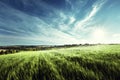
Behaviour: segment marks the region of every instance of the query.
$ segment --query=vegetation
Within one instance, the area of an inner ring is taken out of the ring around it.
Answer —
[[[39,51],[22,51],[15,54],[0,55],[0,80],[119,80],[120,78],[120,45],[96,45],[92,46],[85,46],[66,48],[56,49]]]
[[[38,46],[18,46],[20,45],[16,46],[0,46],[0,55],[7,54],[11,54],[16,53],[22,51],[34,51],[45,50],[49,50],[55,48],[63,48],[74,47],[79,46],[82,44],[73,44],[69,45],[65,45],[53,46],[42,45]],[[85,46],[87,44],[82,45]],[[89,44],[88,43],[88,45],[89,45]]]

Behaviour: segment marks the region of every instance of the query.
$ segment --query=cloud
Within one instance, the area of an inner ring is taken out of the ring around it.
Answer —
[[[72,24],[76,19],[72,16],[70,18],[69,24]]]
[[[92,8],[91,12],[83,19],[81,21],[77,21],[75,25],[74,30],[75,31],[79,30],[85,27],[90,20],[91,22],[91,20],[95,15],[101,8],[106,1],[101,0],[97,2],[95,2],[97,3],[93,5]]]
[[[118,33],[116,34],[111,35],[116,38],[120,38],[120,33]]]
[[[74,20],[74,19],[70,17],[65,15],[63,12],[59,11],[58,18],[52,18],[52,20],[50,21],[56,20],[56,22],[51,24],[49,22],[49,24],[43,20],[44,19],[38,17],[32,16],[23,12],[19,10],[17,10],[4,4],[3,3],[4,7],[2,7],[3,11],[0,11],[0,13],[4,13],[4,15],[7,15],[3,17],[5,17],[6,18],[1,18],[0,16],[1,28],[0,26],[1,35],[0,35],[2,39],[7,39],[6,40],[6,42],[10,42],[8,41],[11,40],[18,42],[19,44],[21,39],[21,43],[25,41],[25,42],[28,41],[27,43],[32,42],[30,41],[39,42],[37,43],[43,42],[47,44],[48,43],[57,44],[78,43],[78,40],[74,37],[64,32],[61,31],[64,29],[59,30],[58,29],[63,27],[64,28],[65,31],[65,29],[62,25],[62,24],[67,26],[66,29],[67,31],[68,29],[68,25],[64,23],[65,21],[65,20],[69,19],[69,20],[71,24]],[[59,27],[54,28],[55,24],[56,23]],[[58,13],[57,10],[55,14]],[[0,14],[2,17],[3,15],[3,14]],[[4,42],[3,40],[1,41]],[[61,25],[62,27],[60,27]]]
[[[0,2],[0,38],[5,39],[9,41],[10,40],[16,41],[16,44],[18,40],[19,42],[17,43],[27,42],[25,43],[33,43],[54,44],[64,44],[81,43],[90,42],[89,38],[89,34],[96,24],[93,23],[97,21],[98,20],[93,21],[94,17],[97,13],[103,6],[106,2],[108,0],[96,0],[91,2],[88,0],[75,0],[77,1],[71,0],[63,0],[67,2],[66,3],[62,5],[63,4],[56,6],[58,5],[51,5],[52,3],[47,2],[40,0],[35,1],[31,0],[34,3],[31,3],[27,0],[21,0],[23,4],[23,8],[22,6],[21,9],[17,6],[8,4]],[[5,43],[3,39],[1,42],[3,42]],[[58,7],[62,6],[61,7],[61,8]]]
[[[50,43],[48,44],[70,44],[79,43],[79,41],[75,38],[74,37],[67,34],[61,31],[56,30],[58,29],[51,28],[47,28],[49,29],[45,29],[43,30],[42,28],[42,33],[45,33],[41,35],[32,36],[22,37],[17,36],[13,36],[9,35],[11,36],[3,35],[5,36],[1,35],[0,34],[0,38],[5,39],[6,39],[7,42],[7,39],[9,43],[9,40],[13,40],[14,41],[15,40],[20,41],[18,40],[24,41],[28,41],[29,44],[29,40],[31,42],[32,41],[42,43],[40,42],[44,42],[44,45],[46,42],[46,44]]]
[[[39,27],[36,25],[39,24],[42,26],[46,26],[47,24],[48,23],[44,22],[45,21],[37,17],[29,15],[21,11],[15,9],[7,5],[0,3],[1,4],[3,5],[0,10],[1,10],[0,12],[0,16],[3,16],[1,17],[0,18],[0,29],[5,32],[7,32],[7,34],[5,35],[12,33],[11,35],[13,35],[13,34],[17,36],[31,36],[31,37],[36,35],[40,32],[41,32]],[[2,33],[0,34],[4,35],[6,34]]]
[[[6,33],[10,33],[5,35],[13,34],[16,34],[17,32],[4,29],[0,29],[0,33],[2,34],[2,32]]]

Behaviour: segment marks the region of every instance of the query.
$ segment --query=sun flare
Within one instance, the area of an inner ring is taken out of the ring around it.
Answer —
[[[103,41],[106,35],[106,31],[104,29],[98,28],[94,30],[93,31],[92,36],[95,41],[98,42]]]

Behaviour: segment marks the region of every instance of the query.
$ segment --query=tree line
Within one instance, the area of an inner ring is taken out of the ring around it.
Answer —
[[[1,46],[0,49],[0,54],[9,54],[16,53],[22,51],[34,51],[45,50],[49,50],[55,48],[67,48],[71,47],[84,46],[90,46],[95,44],[91,44],[85,43],[87,44],[82,45],[84,44],[77,44],[65,45],[61,45],[47,46],[42,45],[44,46]]]

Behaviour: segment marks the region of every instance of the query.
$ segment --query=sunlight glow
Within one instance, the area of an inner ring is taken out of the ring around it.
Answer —
[[[99,42],[104,41],[106,35],[106,31],[104,29],[98,28],[94,30],[92,34],[92,36],[94,40],[94,41]]]

